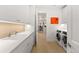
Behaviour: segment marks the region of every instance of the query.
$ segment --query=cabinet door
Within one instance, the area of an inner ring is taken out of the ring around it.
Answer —
[[[71,24],[71,38],[72,40],[68,42],[71,42],[70,46],[71,44],[71,52],[79,52],[79,6],[75,5],[77,6],[71,6],[71,10],[72,8],[71,13],[71,22],[70,20]]]
[[[61,23],[64,23],[62,24],[67,23],[67,19],[68,9],[69,9],[67,5],[66,7],[63,8],[62,15],[63,18]]]
[[[35,39],[34,33],[31,34],[31,35],[22,42],[20,42],[22,43],[18,45],[20,46],[18,46],[12,51],[10,52],[13,53],[31,53],[32,49]]]
[[[71,18],[72,14],[71,6],[65,6],[67,7],[63,8],[63,14],[62,12],[63,16],[62,14],[63,18],[62,23],[67,24],[67,32],[68,36],[67,40],[71,40],[71,35],[72,31],[71,33],[72,25],[71,26],[72,20]]]
[[[79,53],[79,42],[75,41],[72,40],[71,47],[71,52],[74,53]]]
[[[68,36],[67,40],[71,40],[71,28],[72,26],[71,25],[72,21],[71,23],[72,19],[71,20],[72,13],[71,6],[65,6],[67,7],[63,8],[63,18],[62,23],[68,24],[67,25],[67,32]]]
[[[72,6],[72,32],[73,36],[72,34],[72,40],[79,42],[79,6],[75,5],[77,6]]]
[[[68,48],[67,46],[67,52],[71,52],[71,46],[70,48],[71,42],[71,38],[72,40],[71,34],[72,34],[71,30],[72,28],[72,24],[71,26],[72,22],[70,21],[72,21],[71,17],[72,15],[72,11],[71,6],[65,6],[67,7],[63,8],[63,18],[62,23],[67,24],[67,39],[68,45],[67,43]]]
[[[29,42],[29,41],[30,40],[26,39],[20,44],[19,43],[19,47],[18,45],[13,51],[12,49],[11,53],[23,53],[28,52]]]

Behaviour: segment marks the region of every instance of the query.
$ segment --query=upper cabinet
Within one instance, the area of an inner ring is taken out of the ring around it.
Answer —
[[[79,6],[77,5],[73,6],[72,7],[72,35],[73,33],[72,38],[73,40],[79,42]]]
[[[30,24],[34,26],[35,18],[35,6],[25,5],[0,5],[0,20],[8,21],[15,22],[24,22],[22,23]]]
[[[71,11],[70,6],[64,6],[66,7],[62,8],[62,21],[63,25],[65,23],[66,25],[68,21],[71,17]]]
[[[72,31],[71,33],[71,28],[72,26],[71,25],[72,21],[71,23],[72,19],[71,20],[72,16],[72,11],[71,6],[67,5],[66,7],[62,8],[63,12],[62,10],[62,18],[63,16],[62,22],[63,24],[67,24],[68,29],[67,27],[68,33],[68,40],[71,40],[71,35]]]
[[[64,18],[62,19],[67,20],[68,30],[68,39],[67,37],[68,41],[67,39],[68,46],[68,48],[67,52],[79,52],[79,47],[78,49],[79,45],[79,6],[77,5],[73,6],[74,5],[68,6],[62,10],[64,10],[64,15],[63,16]]]

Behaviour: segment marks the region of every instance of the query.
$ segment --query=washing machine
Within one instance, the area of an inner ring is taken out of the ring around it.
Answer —
[[[61,24],[57,26],[57,34],[56,35],[58,44],[62,47],[63,47],[66,52],[67,50],[67,24]]]
[[[62,39],[62,31],[58,29],[57,30],[56,36],[57,40],[56,40],[58,44],[62,47],[63,47],[62,42],[63,44]]]
[[[66,31],[62,31],[62,44],[65,51],[67,51],[67,32]]]

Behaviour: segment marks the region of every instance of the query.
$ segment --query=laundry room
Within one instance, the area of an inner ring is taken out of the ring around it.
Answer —
[[[0,0],[0,59],[70,59],[79,58],[79,54],[78,56],[79,50],[79,1],[77,0],[45,0]]]
[[[79,5],[0,5],[0,53],[72,53],[77,52],[78,54],[79,50],[79,45],[78,41],[79,42],[78,38],[79,38],[78,34],[79,34],[78,24],[79,22],[78,23],[79,15],[78,17],[79,13]]]
[[[1,53],[66,53],[67,51],[67,19],[64,17],[67,15],[65,11],[64,13],[66,7],[68,6],[66,5],[0,5],[0,34],[1,32],[0,36],[0,40],[1,38],[0,43],[1,41],[0,46],[1,49],[0,50]],[[6,9],[7,7],[7,11]]]

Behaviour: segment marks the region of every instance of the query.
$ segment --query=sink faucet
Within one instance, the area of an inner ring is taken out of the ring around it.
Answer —
[[[11,35],[11,33],[9,33],[8,36],[9,38]]]
[[[16,35],[18,32],[15,32]]]

